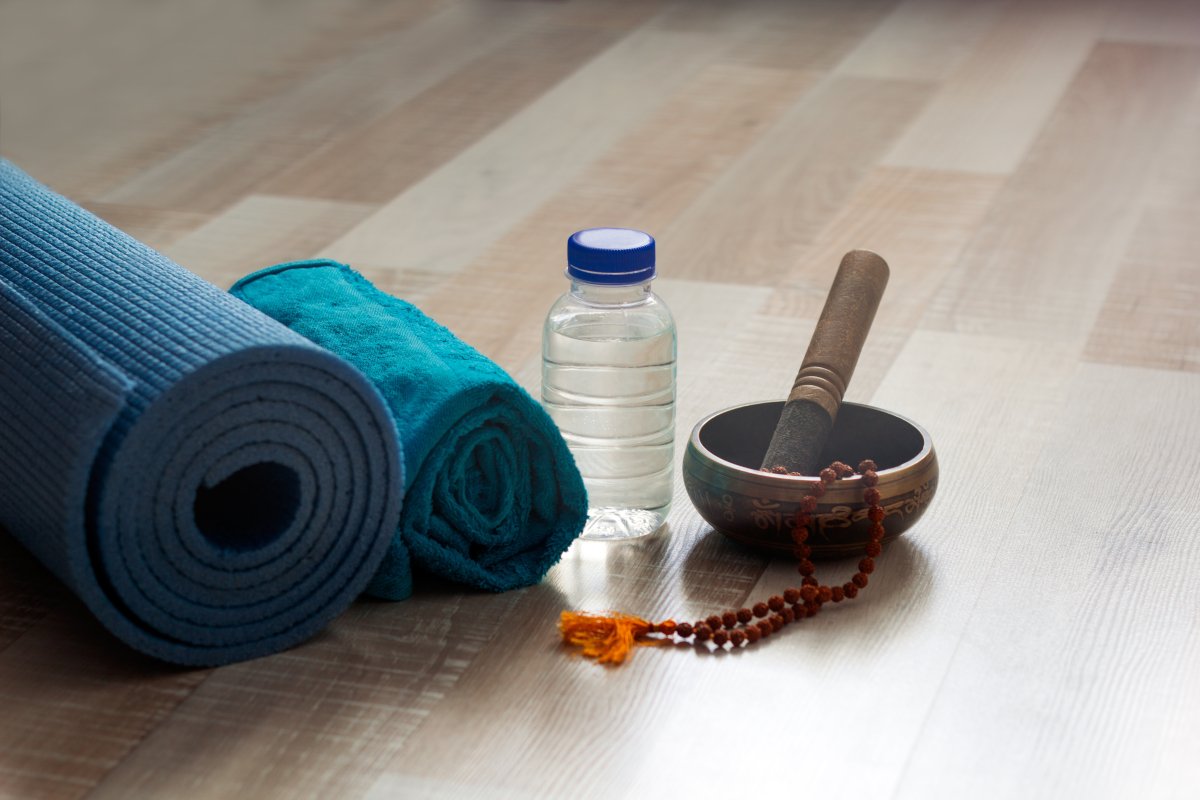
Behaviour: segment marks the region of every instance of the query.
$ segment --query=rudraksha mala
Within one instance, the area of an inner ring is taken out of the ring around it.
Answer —
[[[857,467],[864,486],[863,498],[868,507],[869,537],[865,553],[851,579],[840,586],[823,585],[815,578],[815,566],[810,559],[811,549],[807,542],[811,516],[827,486],[836,480],[854,475],[857,471],[844,463],[835,461],[819,473],[819,479],[801,501],[792,530],[794,549],[802,579],[798,587],[791,587],[752,606],[711,615],[694,623],[666,620],[655,623],[625,614],[600,615],[583,612],[563,612],[559,627],[565,642],[581,647],[584,655],[603,663],[617,665],[626,659],[634,645],[656,644],[674,639],[710,642],[718,648],[748,646],[776,633],[789,624],[817,614],[825,603],[855,598],[868,584],[875,567],[874,559],[882,552],[884,510],[881,505],[876,463],[865,459]]]

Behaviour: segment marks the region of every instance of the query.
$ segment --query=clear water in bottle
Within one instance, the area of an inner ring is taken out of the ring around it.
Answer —
[[[676,333],[667,305],[651,291],[649,278],[630,284],[582,282],[568,269],[572,289],[555,303],[546,319],[543,340],[542,402],[560,429],[583,476],[589,497],[589,516],[583,539],[627,539],[654,533],[664,522],[671,503],[674,453]]]

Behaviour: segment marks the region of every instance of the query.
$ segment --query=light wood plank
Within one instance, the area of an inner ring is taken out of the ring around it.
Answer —
[[[714,359],[730,341],[743,334],[749,321],[759,313],[770,297],[770,290],[765,287],[663,279],[659,290],[678,311],[675,315],[679,337],[677,392],[680,399],[677,409],[677,453],[680,457],[692,427],[704,416],[722,407],[736,404],[740,401],[737,395],[747,384],[732,380],[711,369]],[[777,354],[788,345],[770,348]],[[758,379],[751,384],[762,386]],[[776,393],[784,390],[781,384]]]
[[[1122,261],[1088,339],[1085,355],[1090,361],[1200,372],[1200,329],[1193,314],[1200,305],[1200,272],[1196,265],[1195,255],[1200,247],[1200,231],[1195,224],[1200,215],[1200,206],[1183,206],[1170,209],[1149,209],[1131,239],[1128,253]]]
[[[0,652],[0,701],[4,722],[0,727],[0,796],[18,798],[81,798],[118,764],[209,675],[205,670],[185,671],[150,661],[119,644],[72,597]]]
[[[89,795],[102,798],[189,796],[223,798],[238,794],[307,798],[361,796],[388,759],[407,748],[410,739],[454,687],[464,671],[497,635],[497,626],[506,624],[523,594],[469,595],[429,592],[403,603],[357,605],[315,640],[282,655],[224,668],[213,674],[162,724]],[[554,594],[548,587],[538,587],[533,595]]]
[[[404,26],[425,15],[437,0],[379,6],[366,0],[302,0],[289,10],[306,24],[283,24],[273,3],[228,0],[199,4],[180,2],[146,4],[132,0],[98,3],[76,0],[57,5],[53,16],[36,0],[5,3],[5,23],[0,26],[0,94],[5,100],[0,136],[6,154],[48,182],[75,197],[132,205],[157,205],[159,198],[126,194],[101,195],[139,172],[241,109],[252,108],[291,81],[298,71],[326,69],[331,59],[375,30]],[[209,158],[207,168],[219,166],[219,159]]]
[[[610,148],[630,128],[637,125],[694,72],[712,61],[729,38],[717,32],[675,32],[663,29],[655,19],[613,46],[455,159],[407,191],[325,250],[326,255],[370,269],[405,263],[450,274],[479,257],[492,242],[541,205]],[[401,252],[397,242],[406,243]]]
[[[868,173],[834,218],[815,237],[812,245],[784,269],[767,311],[781,317],[817,319],[837,265],[846,251],[858,248],[877,251],[887,260],[893,274],[877,316],[877,324],[911,330],[920,320],[942,283],[957,269],[962,252],[984,220],[1004,180],[993,175],[879,167]]]
[[[1008,174],[1016,169],[1090,51],[1107,17],[1109,3],[1084,1],[1044,3],[1039,0],[1019,0],[1008,5],[965,62],[954,71],[938,95],[891,150],[884,163],[889,165]]]
[[[474,61],[438,84],[388,112],[329,141],[266,182],[263,190],[270,193],[385,202],[425,177],[627,33],[627,28],[581,26],[570,16],[558,14]],[[642,13],[649,17],[656,5],[649,2]],[[594,10],[586,3],[581,7],[585,13]],[[642,20],[629,19],[630,29]],[[575,10],[575,3],[563,7]]]
[[[981,39],[993,25],[1004,4],[1001,0],[978,0],[966,3],[955,0],[907,0],[898,6],[877,26],[861,39],[857,45],[836,67],[836,73],[867,77],[932,81],[939,81],[953,76],[962,63],[970,57]]]
[[[1097,362],[1193,371],[1200,370],[1200,328],[1195,319],[1195,310],[1200,307],[1200,274],[1195,265],[1195,255],[1200,247],[1200,234],[1195,223],[1200,217],[1200,150],[1195,143],[1200,140],[1200,87],[1186,107],[1188,112],[1184,122],[1173,129],[1158,152],[1157,163],[1145,193],[1145,205],[1087,341],[1084,357]]]
[[[728,56],[730,60],[751,65],[799,70],[829,71],[867,34],[887,16],[896,0],[863,0],[850,4],[829,0],[809,0],[801,7],[791,0],[759,0],[753,4],[754,13],[764,25],[754,38],[735,45]]]
[[[1165,44],[1200,45],[1200,5],[1190,0],[1141,0],[1135,3],[1127,2],[1118,7],[1104,30],[1104,38],[1123,41],[1134,41]]]
[[[314,199],[252,195],[234,205],[202,226],[165,249],[167,256],[219,286],[226,287],[250,272],[278,263],[306,258],[359,222],[376,208],[372,204]]]
[[[488,3],[454,4],[405,24],[384,24],[375,32],[330,47],[341,59],[303,65],[287,86],[234,109],[209,125],[204,134],[172,150],[105,194],[107,201],[190,208],[210,212],[222,210],[250,192],[260,191],[265,180],[311,155],[315,149],[346,131],[386,113],[439,83],[527,28],[533,19],[530,12],[519,7],[505,10]],[[404,21],[421,5],[404,10],[405,4],[385,4],[396,9]]]
[[[781,271],[789,269],[851,194],[874,163],[918,111],[930,93],[926,84],[835,76],[824,81],[775,124],[663,234],[675,243],[676,259],[686,268],[686,277],[721,281],[737,274],[740,281],[770,284]]]
[[[1090,330],[1138,217],[1137,201],[1147,188],[1157,148],[1165,139],[1165,132],[1183,121],[1186,107],[1180,102],[1194,95],[1200,68],[1200,50],[1107,43],[1097,46],[1027,158],[999,195],[980,231],[963,254],[961,268],[952,275],[934,301],[924,324],[945,329],[1048,339],[1080,339]]]
[[[1195,145],[1200,138],[1200,85],[1195,94],[1182,103],[1184,115],[1182,120],[1164,131],[1164,136],[1156,150],[1156,161],[1149,186],[1145,194],[1146,205],[1165,210],[1174,207],[1200,206],[1200,149]]]
[[[1200,423],[1193,411],[1200,375],[1086,365],[1072,375],[1063,418],[1046,435],[1044,446],[1015,462],[1014,480],[1024,480],[1024,491],[999,503],[979,502],[993,517],[974,535],[991,535],[996,556],[978,584],[978,596],[897,793],[901,797],[923,797],[934,791],[960,796],[984,791],[999,796],[1185,796],[1184,787],[1200,786],[1200,766],[1194,757],[1200,726],[1194,714],[1180,712],[1200,700],[1193,677],[1200,665],[1200,580],[1192,566],[1200,551],[1194,532],[1194,497],[1200,488]],[[990,743],[1000,743],[1007,755],[1003,760],[989,757]]]

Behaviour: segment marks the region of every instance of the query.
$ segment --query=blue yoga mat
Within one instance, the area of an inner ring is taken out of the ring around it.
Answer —
[[[160,659],[190,665],[216,665],[273,653],[307,639],[348,606],[374,576],[398,524],[404,480],[395,424],[376,390],[357,369],[48,190],[7,161],[0,161],[0,523],[78,594],[105,626],[125,643]]]

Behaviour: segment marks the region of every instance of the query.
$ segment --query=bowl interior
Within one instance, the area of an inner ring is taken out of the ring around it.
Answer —
[[[822,465],[838,459],[853,466],[868,458],[874,460],[880,470],[894,468],[919,456],[925,445],[924,437],[919,428],[901,417],[873,407],[852,403],[843,403],[821,459]],[[770,401],[731,408],[712,417],[698,432],[699,441],[712,455],[739,466],[754,470],[759,468],[783,409],[784,401]]]

